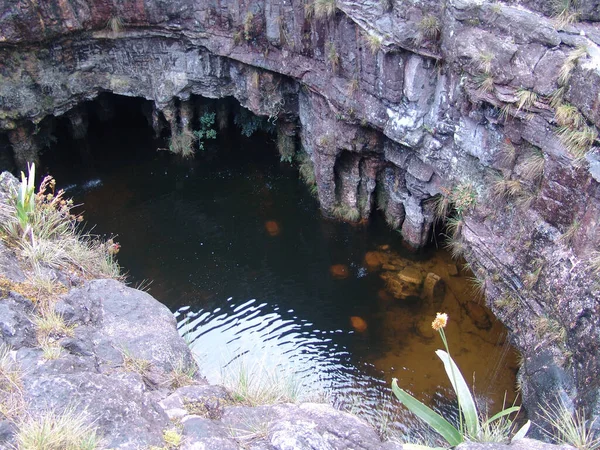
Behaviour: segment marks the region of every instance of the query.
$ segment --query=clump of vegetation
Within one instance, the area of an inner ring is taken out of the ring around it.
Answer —
[[[179,131],[172,134],[169,140],[168,147],[169,151],[186,159],[195,156],[194,145],[194,136],[192,132],[186,131]]]
[[[584,46],[579,46],[568,54],[559,72],[558,83],[562,86],[566,85],[570,79],[572,72],[576,66],[578,60],[588,54],[588,49]]]
[[[579,14],[577,10],[577,4],[578,0],[550,0],[550,4],[552,8],[556,22],[556,27],[560,29],[565,27],[570,24],[577,22],[579,17]]]
[[[198,149],[202,151],[205,149],[204,144],[206,139],[216,139],[217,133],[214,128],[216,113],[214,112],[206,112],[200,116],[200,129],[193,132],[194,137],[197,142]]]
[[[437,41],[439,39],[441,30],[440,23],[437,17],[430,15],[426,15],[419,21],[418,27],[421,38],[433,41]]]
[[[354,77],[348,84],[348,94],[349,96],[353,96],[358,90],[360,86],[358,78]]]
[[[315,171],[313,162],[308,154],[304,152],[299,152],[296,156],[296,160],[298,163],[298,167],[300,175],[308,187],[312,195],[316,197],[318,193]]]
[[[336,0],[314,0],[311,4],[311,8],[312,12],[307,13],[307,17],[311,17],[314,13],[314,17],[320,20],[323,19],[328,19],[332,18],[335,14],[337,9],[337,4]],[[307,11],[305,8],[305,15]]]
[[[367,34],[365,38],[366,38],[366,43],[372,54],[376,54],[380,49],[382,44],[382,39],[381,37],[374,34]]]
[[[181,359],[173,368],[172,372],[169,375],[168,381],[167,383],[171,389],[178,389],[178,388],[194,384],[197,371],[196,367],[186,365]]]
[[[121,17],[117,16],[113,16],[107,21],[106,28],[114,34],[117,34],[122,31],[124,27],[124,23]]]
[[[452,446],[458,445],[466,440],[481,442],[500,442],[507,443],[512,439],[519,439],[525,436],[532,422],[528,421],[516,432],[514,419],[510,419],[510,416],[518,412],[520,408],[515,406],[504,409],[491,417],[480,415],[469,388],[457,365],[451,357],[446,337],[444,331],[448,318],[447,314],[438,313],[431,327],[440,334],[445,350],[436,350],[436,354],[442,361],[447,375],[455,392],[458,402],[458,414],[459,424],[458,429],[443,417],[399,387],[395,378],[392,382],[392,390],[396,397],[414,414],[429,425]]]
[[[360,220],[360,212],[356,207],[352,207],[344,204],[341,204],[334,207],[332,211],[333,216],[338,219],[345,221],[352,222],[356,222]]]
[[[508,294],[506,294],[494,300],[494,305],[499,308],[505,310],[509,314],[513,314],[519,310],[519,304],[518,299]]]
[[[488,73],[484,73],[476,76],[475,81],[481,93],[488,93],[493,91],[495,85],[495,81],[492,75]]]
[[[532,107],[538,99],[538,95],[533,91],[525,89],[518,89],[517,92],[517,110],[521,111],[520,110],[524,108],[528,109]]]
[[[573,412],[568,408],[562,400],[553,404],[547,403],[541,407],[542,417],[553,429],[553,433],[543,430],[551,439],[556,440],[562,444],[567,444],[572,446],[579,450],[595,450],[600,448],[600,436],[594,428],[594,420],[588,421],[586,418],[584,409],[577,409]]]
[[[483,71],[484,73],[489,74],[491,73],[493,58],[494,60],[494,54],[492,53],[486,52],[484,53],[480,53],[479,55],[479,59],[478,66],[479,64],[479,69]]]
[[[221,376],[223,385],[229,390],[233,400],[238,403],[250,406],[283,403],[294,403],[298,401],[300,390],[300,384],[297,378],[293,373],[277,368],[271,370],[267,369],[265,365],[260,363],[250,366],[244,360],[235,360],[224,368]]]
[[[147,375],[151,368],[151,362],[148,360],[134,356],[130,351],[124,348],[120,350],[123,358],[123,367],[128,371],[136,373],[143,377]]]
[[[73,200],[64,198],[64,190],[55,191],[56,182],[51,176],[47,176],[42,180],[37,193],[34,193],[35,166],[31,164],[27,177],[22,172],[20,186],[9,201],[0,203],[0,217],[4,218],[0,224],[0,233],[8,244],[16,250],[30,265],[35,271],[45,265],[56,269],[75,270],[89,278],[120,278],[120,270],[115,258],[120,248],[119,244],[111,240],[103,242],[83,233],[78,225],[83,219],[82,215],[73,213]]]
[[[339,66],[340,62],[340,58],[338,53],[334,42],[330,42],[328,43],[327,44],[327,59],[330,65],[332,72],[337,73]]]
[[[277,146],[280,156],[280,160],[283,162],[292,163],[296,150],[295,140],[294,136],[290,136],[278,129],[277,138]]]
[[[13,420],[20,416],[25,408],[25,404],[22,389],[22,372],[21,368],[11,354],[10,348],[4,344],[0,344],[0,416],[5,419]]]
[[[535,320],[534,327],[534,331],[538,339],[542,340],[548,344],[555,343],[563,344],[566,342],[567,332],[565,328],[556,320],[546,317],[539,317]]]
[[[520,174],[527,180],[534,182],[538,180],[543,176],[545,165],[545,160],[543,151],[540,148],[531,146],[525,156],[520,166]]]
[[[183,438],[180,431],[176,428],[172,428],[164,431],[163,434],[163,438],[168,449],[177,449],[181,445]]]
[[[592,271],[596,274],[600,274],[600,251],[593,251],[589,259],[588,264]]]
[[[577,233],[581,227],[581,223],[576,219],[574,219],[570,226],[567,228],[560,238],[561,242],[568,246],[572,245]]]
[[[243,23],[243,27],[244,39],[247,41],[251,40],[254,36],[255,31],[254,26],[254,15],[252,12],[248,12],[245,17]]]
[[[257,116],[245,108],[241,107],[234,117],[234,124],[239,128],[241,133],[245,136],[248,137],[252,136],[255,132],[260,131],[270,133],[274,133],[276,130],[274,124],[269,121],[267,117]]]
[[[32,416],[19,424],[19,430],[16,436],[16,440],[19,449],[28,450],[48,450],[53,449],[76,450],[92,450],[100,448],[101,441],[97,435],[95,430],[84,413],[78,413],[73,410],[68,410],[62,413],[58,413],[54,411],[47,411],[38,416]]]

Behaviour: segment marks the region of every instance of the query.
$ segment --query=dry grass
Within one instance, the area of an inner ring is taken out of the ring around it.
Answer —
[[[381,37],[374,34],[369,34],[365,36],[365,37],[367,45],[370,50],[372,54],[376,54],[380,49],[382,44],[382,40]]]
[[[497,200],[505,201],[509,199],[514,199],[518,197],[523,194],[524,189],[523,185],[520,180],[515,180],[499,175],[493,181],[490,186],[490,193],[492,197]]]
[[[340,62],[340,58],[337,52],[337,50],[334,42],[329,42],[327,45],[327,59],[329,63],[332,70],[332,72],[337,73],[339,66]]]
[[[537,181],[543,176],[545,165],[545,161],[544,154],[541,149],[532,146],[524,157],[523,161],[520,166],[520,171],[522,176],[526,179],[533,182]]]
[[[136,373],[143,377],[147,375],[151,368],[151,362],[145,359],[136,357],[133,355],[126,349],[120,349],[123,359],[123,367],[128,371]]]
[[[1,343],[0,348],[0,417],[13,421],[23,413],[25,409],[25,404],[22,389],[22,372],[21,368],[12,355],[9,347]]]
[[[525,109],[529,109],[534,106],[535,102],[538,101],[538,96],[535,92],[525,89],[519,89],[517,92],[517,99],[518,97],[517,106],[517,110]]]
[[[39,316],[34,318],[34,322],[36,326],[37,336],[38,341],[42,341],[49,338],[58,339],[64,337],[72,337],[74,333],[74,326],[67,325],[63,317],[54,310],[52,306],[50,306],[41,311]]]
[[[194,143],[195,143],[194,134],[182,131],[173,133],[169,141],[168,147],[169,151],[186,159],[192,158],[195,154]]]
[[[581,224],[576,218],[571,224],[565,231],[560,238],[560,242],[561,242],[567,246],[571,246],[577,234],[581,227]]]
[[[590,256],[588,263],[589,268],[596,274],[600,274],[600,251],[594,251]]]
[[[486,74],[490,74],[491,72],[494,55],[491,53],[480,53],[479,55],[478,68],[484,72]]]
[[[586,124],[585,119],[583,116],[575,106],[566,103],[564,104],[560,104],[556,106],[555,115],[555,119],[559,126],[577,128],[579,128]]]
[[[559,71],[558,81],[559,85],[563,86],[567,85],[567,84],[570,79],[572,72],[576,66],[578,60],[588,54],[588,49],[584,46],[579,46],[568,54]]]
[[[85,414],[71,409],[60,414],[53,411],[48,411],[38,416],[32,416],[20,423],[16,439],[20,450],[93,450],[99,448],[101,443],[94,428]]]
[[[336,0],[315,0],[312,4],[312,13],[307,14],[307,17],[310,17],[314,14],[315,19],[328,19],[332,18],[335,14],[337,9],[337,4]],[[305,6],[305,14],[307,12]]]
[[[563,344],[566,342],[567,332],[565,328],[556,320],[545,317],[538,317],[534,323],[534,332],[539,340],[548,344],[555,343]]]
[[[584,126],[577,129],[567,126],[563,127],[560,127],[558,131],[558,136],[562,143],[576,159],[583,158],[588,153],[596,139],[598,138],[598,132],[594,126]]]
[[[490,74],[482,74],[475,77],[476,82],[479,90],[483,93],[489,93],[493,91],[495,83],[494,77]]]

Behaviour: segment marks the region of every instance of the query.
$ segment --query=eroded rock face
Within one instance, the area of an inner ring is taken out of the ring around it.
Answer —
[[[598,0],[577,1],[580,22],[559,27],[550,16],[561,14],[544,1],[532,0],[497,3],[471,0],[423,1],[339,1],[332,17],[307,17],[304,2],[269,0],[207,2],[192,0],[119,2],[96,0],[85,3],[53,0],[29,4],[5,0],[0,11],[0,129],[4,149],[10,143],[18,167],[35,158],[40,144],[35,126],[45,116],[64,114],[101,91],[150,99],[154,106],[148,114],[153,123],[166,122],[174,132],[186,126],[186,109],[179,110],[174,99],[187,100],[192,93],[213,98],[232,96],[252,111],[288,123],[298,123],[303,148],[314,165],[319,199],[324,212],[333,213],[341,205],[365,218],[378,205],[390,224],[401,229],[408,243],[418,247],[428,242],[435,209],[430,199],[439,194],[451,198],[457,187],[471,186],[474,199],[464,211],[454,248],[463,253],[485,285],[488,303],[513,333],[515,343],[525,356],[522,371],[524,402],[533,415],[540,399],[556,394],[599,414],[599,287],[593,261],[599,248],[600,176],[597,141],[587,143],[584,163],[573,164],[573,152],[558,135],[557,105],[576,107],[585,126],[567,125],[568,137],[576,138],[600,125],[600,21]],[[85,127],[85,119],[74,114],[71,121],[78,133]],[[552,380],[538,382],[541,369]]]

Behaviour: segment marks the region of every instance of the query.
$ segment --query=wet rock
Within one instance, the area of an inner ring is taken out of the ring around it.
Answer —
[[[398,273],[397,275],[399,279],[405,282],[417,285],[421,285],[424,280],[424,276],[422,271],[414,267],[408,266]]]
[[[365,254],[364,261],[369,270],[376,270],[380,268],[385,260],[381,252],[370,251]]]
[[[457,276],[458,274],[458,270],[456,264],[451,263],[446,265],[447,269],[448,275],[453,276]]]
[[[440,302],[443,300],[445,293],[445,282],[439,275],[429,272],[426,277],[423,286],[423,296],[429,300],[434,301]]]
[[[492,320],[488,311],[480,304],[476,302],[468,301],[465,306],[469,317],[473,322],[477,328],[486,330],[491,328],[492,324]]]
[[[396,266],[388,264],[385,264],[381,267],[385,270],[391,271],[395,271],[397,270]]]

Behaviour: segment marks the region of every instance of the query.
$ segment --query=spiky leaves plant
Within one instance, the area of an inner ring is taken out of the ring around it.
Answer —
[[[596,450],[600,448],[600,435],[595,431],[594,424],[594,420],[588,421],[585,417],[585,409],[578,409],[572,412],[561,399],[557,403],[551,404],[548,402],[541,406],[542,418],[553,428],[553,434],[543,430],[552,439],[558,439],[559,442],[573,446],[579,450]]]
[[[455,446],[466,440],[482,441],[490,434],[482,431],[489,430],[492,425],[503,418],[507,419],[512,414],[518,412],[520,408],[515,406],[504,409],[490,418],[479,416],[475,402],[468,386],[458,367],[450,355],[448,344],[444,331],[448,318],[447,314],[438,313],[432,324],[432,328],[440,333],[446,351],[436,350],[436,355],[442,360],[446,373],[457,396],[458,406],[459,428],[455,427],[443,417],[399,387],[395,378],[392,381],[392,390],[396,397],[413,413],[428,424],[452,446]],[[512,421],[504,428],[507,434],[503,441],[508,441],[514,428]],[[520,437],[524,436],[530,424],[529,420],[516,434]]]

